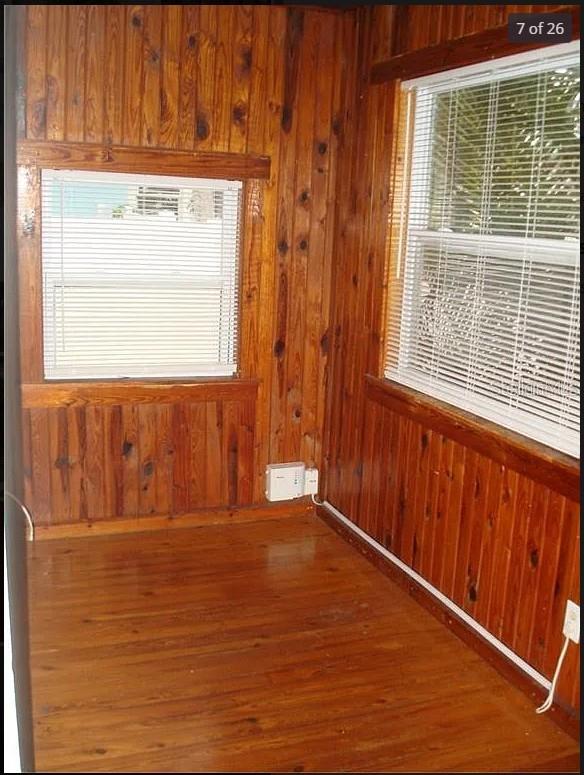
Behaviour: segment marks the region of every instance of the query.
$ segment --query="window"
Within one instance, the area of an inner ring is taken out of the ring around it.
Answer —
[[[575,456],[579,454],[579,49],[573,44],[527,54],[402,84],[407,104],[409,174],[403,175],[409,195],[403,211],[405,224],[391,263],[386,377],[415,388]]]
[[[230,375],[236,371],[241,182],[113,173],[42,170],[42,247],[44,366],[47,379],[199,376]]]

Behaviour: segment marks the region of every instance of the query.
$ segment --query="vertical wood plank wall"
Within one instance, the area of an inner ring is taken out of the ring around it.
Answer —
[[[257,380],[257,399],[251,402],[234,390],[229,400],[164,402],[164,382],[154,403],[136,403],[130,394],[121,405],[110,402],[111,385],[95,386],[95,396],[80,407],[49,406],[26,409],[24,419],[26,497],[38,524],[191,511],[199,507],[257,503],[263,500],[263,473],[266,463],[298,460],[320,465],[328,358],[330,297],[337,151],[342,130],[346,59],[353,51],[354,15],[329,10],[238,5],[31,5],[26,7],[25,74],[25,139],[193,151],[224,151],[270,156],[271,180],[248,184],[242,266],[240,376]],[[21,290],[40,309],[39,229],[27,232],[24,218],[20,260]],[[23,383],[42,382],[42,365],[34,322],[22,320]],[[25,197],[36,197],[34,171],[24,169]]]
[[[27,406],[24,415],[26,498],[39,524],[193,511],[201,507],[262,502],[265,463],[298,459],[324,466],[326,495],[337,508],[412,565],[539,670],[550,677],[561,645],[561,625],[566,597],[579,600],[578,505],[365,397],[365,373],[378,374],[383,340],[382,313],[387,221],[396,183],[389,178],[394,139],[395,85],[368,86],[368,73],[373,62],[501,24],[509,12],[550,9],[555,6],[381,6],[342,13],[303,7],[162,5],[90,6],[28,6],[26,10],[23,136],[29,139],[188,150],[244,152],[271,157],[271,179],[248,187],[242,270],[242,378],[257,380],[257,397],[249,397],[249,387],[220,397],[169,399],[161,382],[156,400],[113,400],[111,386],[96,386],[93,398],[83,402]],[[39,232],[28,233],[20,289],[40,302],[38,282]],[[578,705],[578,651],[571,646],[560,686],[560,698],[566,705]],[[31,351],[26,319],[23,332],[24,382],[42,382],[40,353]]]
[[[364,378],[367,373],[379,376],[384,334],[383,316],[387,222],[398,181],[391,180],[389,157],[395,137],[396,84],[368,86],[368,74],[373,63],[505,23],[509,11],[553,10],[554,6],[449,6],[378,6],[358,11],[358,55],[348,76],[355,99],[349,109],[339,164],[330,375],[325,432],[325,494],[328,500],[344,514],[407,563],[543,674],[551,678],[563,641],[561,632],[566,599],[579,600],[579,504],[400,414],[368,397]],[[566,706],[579,707],[579,648],[571,643],[562,674],[558,697]]]

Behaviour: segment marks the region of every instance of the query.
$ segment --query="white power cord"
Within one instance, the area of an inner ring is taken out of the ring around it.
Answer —
[[[34,541],[34,522],[30,513],[26,506],[12,493],[4,489],[4,494],[12,499],[21,509],[26,517],[28,526],[27,537],[28,541]]]
[[[567,650],[570,640],[567,636],[565,640],[560,654],[558,660],[556,668],[549,691],[548,696],[541,706],[536,709],[536,713],[540,714],[546,712],[552,705],[556,687],[560,672]]]
[[[312,493],[311,498],[312,501],[315,505],[320,506],[324,506],[324,502],[321,501],[313,494]]]

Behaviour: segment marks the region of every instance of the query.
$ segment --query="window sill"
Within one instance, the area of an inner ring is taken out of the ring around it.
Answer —
[[[184,401],[191,402],[221,400],[255,400],[260,380],[230,376],[228,377],[181,379],[131,379],[56,381],[21,385],[22,405],[24,409],[67,406],[112,405],[126,403],[174,403]]]
[[[580,502],[580,465],[578,460],[572,457],[491,422],[413,389],[389,380],[366,375],[366,394],[369,399],[385,406],[395,412],[421,423],[453,440],[482,454],[517,472],[543,484],[576,502]]]

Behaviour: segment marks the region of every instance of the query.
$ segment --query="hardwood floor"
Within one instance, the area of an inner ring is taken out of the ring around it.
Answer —
[[[31,638],[37,769],[46,772],[378,771],[578,771],[578,744],[544,716],[537,716],[530,701],[316,517],[309,515],[288,519],[190,529],[38,542],[30,547]]]

